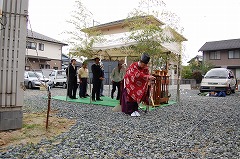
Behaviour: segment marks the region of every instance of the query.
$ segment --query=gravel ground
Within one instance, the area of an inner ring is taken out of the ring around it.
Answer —
[[[69,131],[58,136],[52,140],[44,139],[39,144],[22,145],[9,147],[8,152],[0,152],[0,158],[48,158],[52,159],[73,158],[143,158],[147,159],[153,158],[174,159],[199,158],[204,159],[223,158],[236,159],[240,158],[240,121],[239,117],[240,111],[240,92],[224,97],[209,97],[196,95],[200,92],[197,90],[184,89],[188,87],[181,86],[180,94],[181,98],[179,103],[157,109],[146,113],[140,111],[141,117],[132,117],[119,112],[113,112],[111,107],[104,107],[66,102],[62,101],[52,100],[51,105],[52,109],[59,110],[58,116],[77,119],[77,124],[71,127]],[[47,107],[46,91],[32,90],[25,90],[23,112],[28,112],[45,111]],[[67,90],[60,88],[55,88],[51,90],[52,96],[57,95],[65,95]],[[170,90],[172,100],[176,100],[176,88],[172,86]],[[108,94],[107,85],[104,94]]]

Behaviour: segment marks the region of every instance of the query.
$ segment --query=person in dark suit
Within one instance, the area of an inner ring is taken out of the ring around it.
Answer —
[[[102,101],[102,99],[100,99],[100,91],[102,80],[104,79],[103,76],[102,70],[100,66],[100,62],[99,62],[100,60],[97,56],[95,59],[94,57],[95,64],[92,65],[91,68],[93,75],[92,84],[93,82],[92,95],[92,101]]]
[[[100,88],[100,96],[103,97],[104,97],[103,93],[104,89],[104,80],[102,80]],[[102,76],[104,79],[104,67],[103,63],[100,62],[100,67],[102,71]]]
[[[74,99],[78,99],[76,98],[77,84],[77,69],[75,65],[76,65],[76,60],[74,59],[72,59],[71,62],[66,70],[67,79],[68,83],[67,96],[69,96],[69,98]]]

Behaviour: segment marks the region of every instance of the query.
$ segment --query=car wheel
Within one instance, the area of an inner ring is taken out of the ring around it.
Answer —
[[[64,82],[62,87],[65,89],[67,88],[67,84],[65,83]]]
[[[31,89],[33,88],[32,83],[30,81],[28,84],[28,88]]]
[[[231,88],[229,87],[226,91],[226,95],[230,95],[231,93]]]

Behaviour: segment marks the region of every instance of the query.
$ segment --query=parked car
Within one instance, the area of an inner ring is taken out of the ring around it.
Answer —
[[[52,82],[53,80],[53,87],[58,86],[62,86],[63,88],[67,88],[67,80],[66,71],[64,70],[56,70],[52,71],[49,75],[49,79],[50,78]]]
[[[44,76],[43,75],[42,73],[38,72],[29,71],[25,71],[24,76],[24,84],[26,87],[30,89],[40,87],[42,83],[43,84],[44,84],[48,86],[52,87],[53,82],[48,78]]]
[[[42,73],[45,77],[48,77],[51,72],[55,70],[56,69],[35,69],[34,72],[38,72]]]
[[[209,92],[213,91],[217,92],[224,91],[228,95],[232,93],[235,93],[236,85],[236,79],[232,71],[228,69],[224,68],[214,68],[210,70],[209,70],[204,77],[200,85],[200,92]]]
[[[53,87],[58,86],[63,86],[61,87],[66,89],[67,87],[67,81],[66,70],[55,70],[50,73],[52,74],[49,74],[49,77],[53,83]],[[77,76],[77,82],[79,85],[80,80],[79,82],[78,74]]]

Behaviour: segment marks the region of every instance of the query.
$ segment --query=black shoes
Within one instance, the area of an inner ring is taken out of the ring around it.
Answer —
[[[69,97],[72,99],[77,99],[79,98],[73,97]]]
[[[96,101],[104,101],[101,99],[96,99]]]

